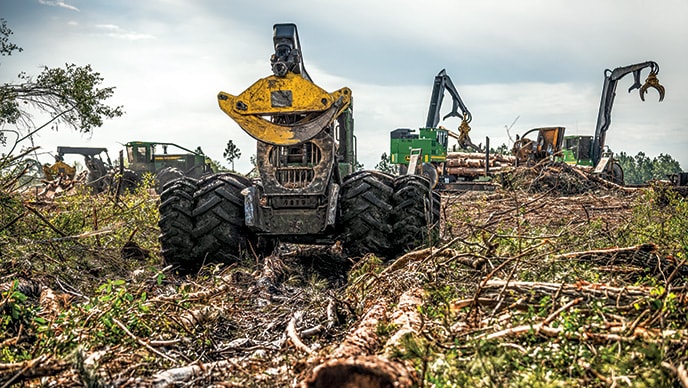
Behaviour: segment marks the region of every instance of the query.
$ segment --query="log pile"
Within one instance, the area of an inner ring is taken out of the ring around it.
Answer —
[[[486,153],[452,152],[448,152],[445,164],[445,170],[447,174],[456,175],[462,177],[474,178],[485,175],[486,157]],[[490,172],[497,172],[502,170],[507,167],[511,167],[515,166],[516,160],[514,156],[499,154],[490,154],[488,164]]]

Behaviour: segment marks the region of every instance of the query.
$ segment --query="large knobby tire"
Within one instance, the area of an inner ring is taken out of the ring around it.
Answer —
[[[437,232],[439,238],[440,225],[441,209],[441,195],[438,191],[432,190],[431,195],[432,199],[431,208],[432,215],[431,213],[432,228]]]
[[[393,252],[391,240],[392,226],[391,227],[393,185],[394,178],[390,175],[376,171],[363,171],[348,176],[343,182],[340,195],[342,238],[345,248],[350,255],[357,256],[362,256],[368,253],[373,253],[383,258],[389,258]]]
[[[118,189],[119,187],[119,194],[133,193],[140,184],[142,180],[140,176],[136,174],[133,170],[128,169],[124,169],[121,176],[118,171],[113,171],[109,173],[104,178],[104,183],[102,190],[106,190],[113,194],[117,194]]]
[[[101,193],[107,190],[110,184],[111,178],[107,176],[103,176],[97,171],[89,171],[86,177],[86,185],[91,188],[92,193],[97,194]]]
[[[141,177],[132,170],[125,169],[123,173],[121,182],[122,182],[121,188],[121,192],[127,192],[131,193],[135,191],[142,181]]]
[[[157,193],[161,193],[165,190],[165,186],[170,183],[184,176],[184,172],[177,168],[173,167],[166,167],[156,173],[155,178],[155,185]]]
[[[427,178],[417,175],[396,176],[394,184],[393,204],[394,208],[393,225],[394,246],[397,254],[402,254],[422,246],[432,244],[436,238],[434,231],[435,220],[439,218],[439,208],[435,203],[437,199],[431,188],[431,183]]]
[[[158,224],[160,228],[159,240],[161,244],[161,252],[165,263],[179,268],[181,272],[190,272],[199,268],[200,264],[195,258],[192,253],[194,242],[192,235],[193,227],[193,216],[194,202],[193,195],[197,188],[197,181],[189,177],[184,177],[175,181],[172,185],[168,185],[161,195],[159,208],[160,218]]]
[[[618,185],[623,186],[625,183],[624,175],[623,170],[620,164],[617,160],[614,160],[612,166],[612,182]]]
[[[244,197],[240,192],[252,184],[244,177],[237,174],[223,173],[209,176],[199,181],[198,189],[194,195],[196,206],[193,213],[195,224],[193,231],[193,236],[196,242],[193,253],[196,258],[202,262],[209,261],[230,261],[236,259],[246,249],[248,233],[244,218]]]

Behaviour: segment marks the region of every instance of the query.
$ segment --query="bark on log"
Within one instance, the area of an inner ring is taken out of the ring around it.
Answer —
[[[372,354],[380,347],[375,331],[381,319],[385,319],[386,307],[379,305],[370,310],[359,325],[332,354],[331,358],[317,366],[301,384],[301,388],[348,387],[413,387],[417,382],[417,376],[412,366],[400,361],[389,359],[394,350],[402,346],[401,341],[404,336],[417,332],[423,323],[416,307],[422,304],[423,289],[413,289],[404,293],[400,298],[397,307],[391,316],[391,324],[400,328],[385,344],[381,355]]]
[[[404,388],[413,386],[413,379],[409,377],[407,368],[403,363],[395,362],[376,356],[361,356],[345,359],[338,359],[330,360],[316,367],[309,378],[301,383],[301,388],[333,388],[337,387],[356,388],[380,388],[395,387]]]
[[[457,167],[446,167],[445,169],[448,174],[464,176],[469,177],[475,177],[484,175],[485,171],[484,168],[479,168]],[[504,168],[499,166],[497,167],[491,167],[490,170],[491,172],[499,171]]]
[[[240,366],[240,361],[236,359],[227,359],[211,363],[190,365],[183,367],[175,368],[156,373],[152,378],[152,386],[155,388],[163,388],[180,386],[180,384],[205,375],[228,375],[233,370]]]
[[[417,333],[421,329],[422,323],[422,318],[417,307],[422,305],[424,293],[419,287],[406,292],[400,297],[398,305],[390,317],[393,325],[399,328],[396,333],[389,338],[385,345],[383,354],[387,357],[391,356],[392,352],[402,347],[402,340],[404,336]]]
[[[387,312],[387,303],[381,303],[372,307],[368,311],[354,331],[349,334],[345,339],[332,353],[330,357],[334,359],[365,354],[371,354],[378,350],[379,346],[379,339],[376,333],[376,329],[379,323],[386,320]]]
[[[478,153],[456,152],[448,152],[446,159],[456,159],[460,158],[469,159],[485,159],[485,153]],[[495,154],[490,153],[490,160],[492,160],[511,164],[515,164],[516,159],[513,155]]]

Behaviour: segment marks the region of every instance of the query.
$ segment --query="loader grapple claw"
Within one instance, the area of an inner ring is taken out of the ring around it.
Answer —
[[[659,101],[663,101],[665,94],[665,88],[660,84],[655,72],[651,72],[648,76],[646,80],[644,85],[640,87],[639,91],[641,100],[645,101],[645,95],[649,88],[653,88],[657,90],[659,94]]]

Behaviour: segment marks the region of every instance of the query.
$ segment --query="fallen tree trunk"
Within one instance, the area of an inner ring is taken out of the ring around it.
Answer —
[[[392,353],[403,347],[402,340],[405,336],[414,334],[420,329],[422,322],[417,307],[422,304],[423,291],[419,289],[413,289],[404,293],[400,298],[397,307],[391,315],[391,325],[399,328],[395,334],[390,337],[383,347],[380,355],[372,354],[380,345],[376,330],[381,320],[386,320],[386,307],[382,305],[375,306],[364,318],[359,325],[332,354],[328,360],[315,367],[305,380],[301,384],[301,388],[348,387],[411,387],[417,385],[418,378],[412,366],[404,362],[392,359]]]
[[[0,384],[4,387],[8,387],[27,380],[48,376],[54,376],[70,368],[70,363],[62,360],[57,360],[48,355],[42,355],[37,358],[22,362],[6,364],[0,364]]]
[[[554,257],[556,259],[568,259],[586,261],[590,262],[596,265],[630,265],[649,269],[653,275],[658,274],[663,274],[668,275],[678,268],[680,274],[688,273],[688,268],[679,264],[674,260],[663,256],[659,254],[657,245],[653,243],[647,243],[629,247],[618,247],[561,254]]]
[[[650,243],[648,244],[644,244],[628,247],[618,247],[602,249],[577,252],[573,252],[562,254],[555,256],[556,259],[565,258],[574,258],[579,259],[588,258],[596,256],[628,255],[632,255],[641,252],[649,253],[657,251],[657,245]]]

